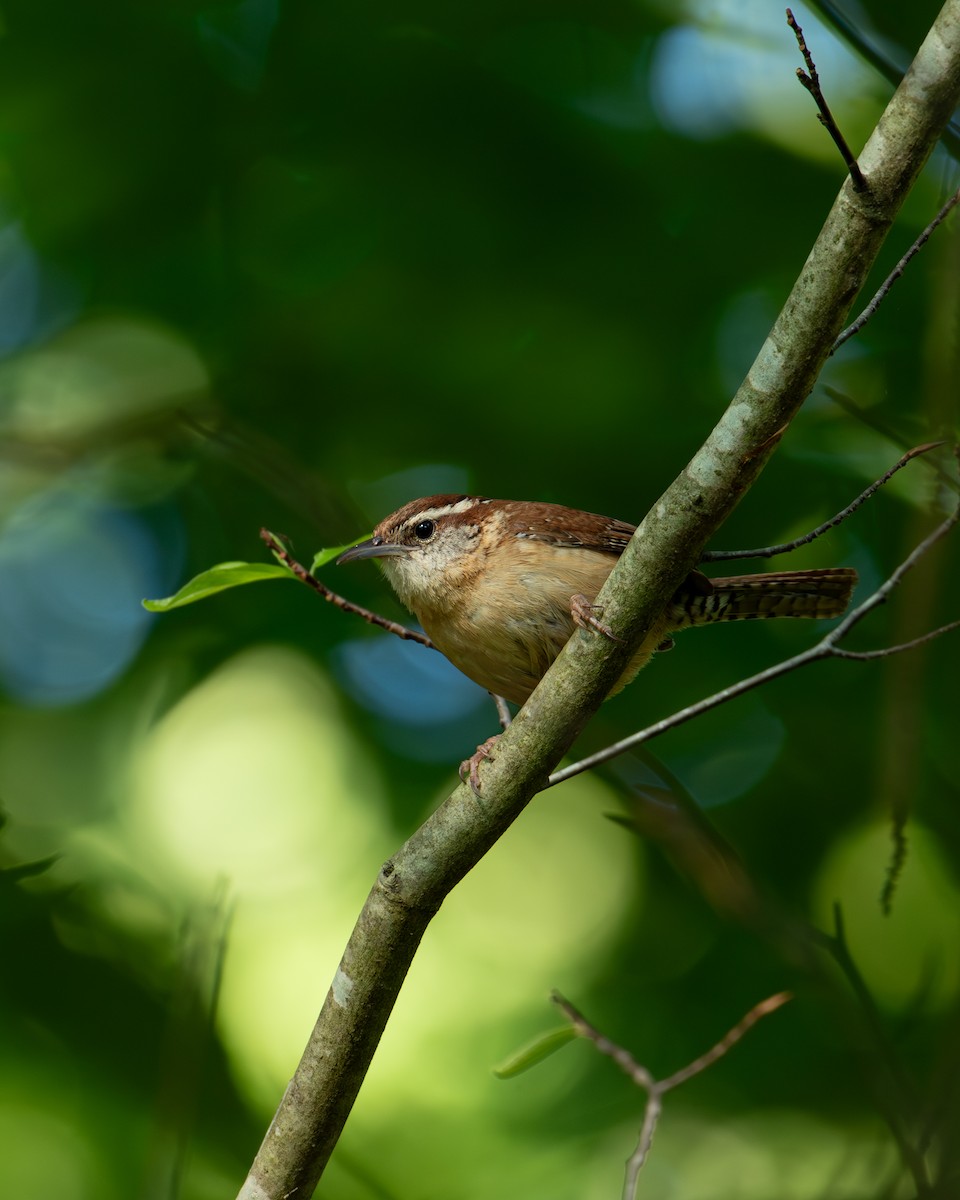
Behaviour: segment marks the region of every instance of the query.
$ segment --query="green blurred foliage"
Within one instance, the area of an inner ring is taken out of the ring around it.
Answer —
[[[158,618],[139,608],[215,562],[270,560],[257,535],[263,525],[291,536],[301,559],[359,536],[388,511],[419,494],[448,490],[562,502],[636,521],[699,444],[752,359],[842,179],[841,166],[793,74],[799,59],[778,5],[711,0],[396,6],[259,0],[214,4],[10,0],[0,8],[0,683],[0,806],[8,816],[1,843],[0,1191],[26,1199],[234,1195],[319,1008],[350,926],[381,861],[450,786],[458,763],[496,724],[487,699],[419,646],[399,646],[295,587],[243,588]],[[660,1076],[699,1056],[762,997],[789,986],[798,996],[713,1068],[669,1097],[643,1187],[651,1197],[888,1196],[900,1167],[883,1113],[901,1112],[910,1138],[957,1124],[958,1005],[957,642],[946,639],[902,659],[813,666],[654,744],[655,760],[544,795],[444,909],[428,936],[342,1145],[317,1194],[336,1200],[416,1196],[589,1197],[614,1194],[641,1117],[642,1097],[582,1041],[506,1083],[490,1071],[555,1023],[546,994],[555,985]],[[823,381],[851,399],[855,414],[818,387],[763,477],[724,530],[724,546],[762,545],[794,535],[833,514],[913,443],[956,434],[960,244],[954,219],[911,268],[870,327],[829,364]],[[602,711],[582,740],[593,749],[810,643],[809,625],[692,632]],[[925,463],[916,463],[831,537],[792,556],[791,567],[852,563],[875,585],[942,514],[953,492]],[[658,788],[709,815],[765,898],[768,922],[740,922],[672,856],[616,823]],[[863,647],[900,641],[956,616],[957,544],[942,546],[856,636]],[[852,145],[861,145],[890,90],[835,37],[798,7],[829,98]],[[825,955],[812,964],[783,931],[803,919],[829,930],[837,899],[877,1014],[867,1011]],[[957,181],[949,158],[937,155],[909,201],[875,275],[878,283]],[[869,2],[862,12],[908,58],[938,7]],[[363,563],[322,577],[355,600],[403,620],[377,571]],[[888,918],[879,910],[897,814],[906,820],[906,863]],[[941,1195],[957,1188],[957,1150],[940,1147]]]

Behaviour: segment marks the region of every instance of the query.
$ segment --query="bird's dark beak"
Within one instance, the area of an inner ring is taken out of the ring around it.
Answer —
[[[406,546],[385,542],[381,537],[373,537],[348,549],[336,559],[335,565],[341,565],[348,562],[380,557],[401,556],[409,552]]]

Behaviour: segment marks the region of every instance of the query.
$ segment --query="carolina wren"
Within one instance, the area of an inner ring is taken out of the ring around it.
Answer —
[[[455,495],[438,495],[412,501],[380,522],[371,538],[344,552],[336,563],[378,557],[394,590],[440,651],[465,674],[486,689],[517,704],[524,703],[578,625],[607,630],[588,613],[593,601],[636,528],[622,521],[558,505]],[[614,691],[628,683],[674,632],[690,626],[728,620],[785,617],[828,618],[840,615],[846,607],[858,575],[850,568],[827,568],[710,579],[696,570],[688,576],[632,658]]]

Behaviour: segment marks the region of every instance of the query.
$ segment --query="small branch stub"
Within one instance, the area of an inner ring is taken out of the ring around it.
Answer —
[[[820,86],[819,76],[812,57],[805,41],[802,30],[788,7],[786,11],[787,22],[794,33],[800,50],[806,65],[807,71],[797,67],[797,78],[805,89],[810,93],[818,107],[818,119],[830,135],[837,147],[848,169],[854,190],[860,193],[868,191],[868,185],[856,160],[837,124],[826,101]]]

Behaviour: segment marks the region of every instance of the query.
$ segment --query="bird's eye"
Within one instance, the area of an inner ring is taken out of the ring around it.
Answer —
[[[433,534],[435,530],[435,522],[431,520],[423,520],[418,522],[414,529],[414,533],[417,538],[422,541],[428,540]]]

